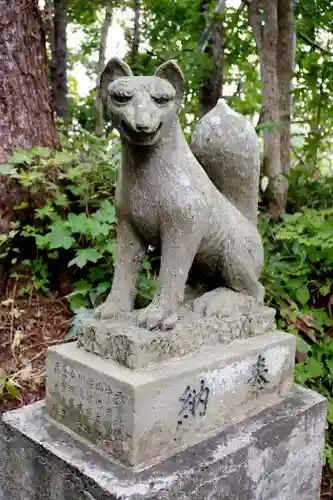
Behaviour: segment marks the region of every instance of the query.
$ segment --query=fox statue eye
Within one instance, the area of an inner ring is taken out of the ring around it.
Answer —
[[[124,104],[128,102],[132,99],[133,95],[129,95],[123,94],[112,93],[111,96],[114,101],[120,104]]]
[[[152,99],[159,105],[164,105],[168,103],[171,99],[171,97],[169,96],[164,95],[162,96],[152,96]]]

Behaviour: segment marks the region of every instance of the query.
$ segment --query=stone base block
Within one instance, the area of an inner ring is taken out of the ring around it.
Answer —
[[[59,423],[94,444],[99,449],[116,457],[126,464],[139,469],[162,460],[183,448],[194,445],[219,432],[224,426],[242,419],[274,404],[291,391],[293,380],[295,337],[281,332],[273,332],[263,336],[236,342],[228,346],[216,347],[212,350],[207,349],[180,359],[170,360],[152,368],[136,372],[77,347],[75,343],[58,346],[49,350],[47,364],[47,388],[46,403],[49,414]]]
[[[0,427],[0,500],[166,500],[319,500],[319,496],[326,415],[326,401],[320,396],[310,391],[296,387],[290,396],[275,406],[236,425],[230,426],[218,435],[182,452],[158,465],[137,473],[117,464],[63,430],[47,417],[43,403],[37,403],[21,409],[4,414],[3,423]]]
[[[181,357],[199,350],[204,346],[216,347],[229,344],[236,339],[240,340],[262,335],[275,329],[275,309],[261,306],[246,312],[235,314],[226,317],[210,316],[204,317],[187,310],[185,316],[178,321],[173,329],[165,331],[154,330],[150,331],[139,327],[134,324],[133,320],[124,318],[120,321],[98,320],[91,318],[86,320],[79,335],[79,343],[88,351],[113,360],[131,369],[142,369],[151,363],[155,363],[175,357]],[[229,293],[236,295],[236,292],[229,291]],[[243,297],[240,294],[239,300]]]

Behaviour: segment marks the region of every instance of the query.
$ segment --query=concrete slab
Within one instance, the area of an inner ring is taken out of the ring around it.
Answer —
[[[3,415],[3,422],[0,426],[0,500],[164,500],[319,500],[320,483],[326,418],[326,401],[316,393],[295,387],[290,396],[278,404],[236,425],[231,425],[216,436],[182,452],[155,466],[138,473],[120,465],[114,460],[94,450],[85,442],[70,435],[48,419],[43,402],[37,403]]]
[[[273,332],[262,336],[235,342],[231,345],[203,349],[184,358],[170,360],[137,372],[78,348],[75,343],[50,348],[47,361],[47,387],[46,404],[49,414],[58,422],[77,434],[83,437],[105,452],[115,456],[127,465],[140,468],[161,460],[186,447],[191,446],[219,432],[223,426],[235,422],[272,405],[288,394],[292,387],[295,349],[295,337],[281,332]]]

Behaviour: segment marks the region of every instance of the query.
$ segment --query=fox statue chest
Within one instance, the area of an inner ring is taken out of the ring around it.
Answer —
[[[163,215],[165,202],[162,190],[157,178],[153,178],[145,173],[137,174],[126,176],[126,180],[123,177],[121,191],[121,199],[120,203],[122,208],[122,212],[140,237],[149,244],[155,246],[159,246],[160,242],[161,226],[163,219]]]

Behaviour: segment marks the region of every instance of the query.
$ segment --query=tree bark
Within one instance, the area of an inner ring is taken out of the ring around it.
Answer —
[[[141,9],[140,0],[134,0],[134,21],[133,34],[131,52],[131,66],[135,69],[136,64],[137,60],[137,56],[139,48],[140,38],[140,17]]]
[[[294,45],[294,31],[293,4],[293,0],[278,0],[278,70],[279,88],[280,110],[280,118],[282,125],[280,132],[281,166],[285,178],[284,182],[286,183],[285,194],[287,193],[287,185],[288,181],[287,177],[290,172],[291,129],[292,93],[291,95],[292,85],[292,78],[294,67],[294,60],[295,56]],[[284,205],[287,200],[285,195]]]
[[[8,154],[17,148],[30,148],[36,145],[54,148],[59,148],[59,143],[56,135],[48,83],[45,44],[41,17],[38,8],[38,0],[0,0],[0,10],[1,14],[0,27],[0,87],[0,162],[5,162]],[[6,176],[0,176],[0,233],[6,233],[12,216],[12,207],[21,201],[21,192],[18,186],[8,183]],[[0,283],[3,283],[3,277],[0,270]]]
[[[287,40],[285,36],[286,28],[284,24],[285,13],[281,14],[283,23],[279,26],[279,11],[286,6],[286,0],[282,0],[278,7],[279,0],[253,0],[249,5],[248,13],[259,55],[262,90],[262,107],[260,123],[267,126],[264,129],[264,150],[263,171],[269,180],[269,192],[268,210],[276,219],[284,212],[288,188],[287,180],[284,174],[289,172],[290,165],[290,90],[291,78],[290,63],[292,51],[292,38]],[[286,120],[282,129],[280,122]],[[281,37],[284,37],[281,48],[280,47]],[[285,55],[287,61],[281,61]]]
[[[279,85],[278,74],[278,29],[277,0],[264,0],[264,22],[262,52],[262,68],[263,102],[264,122],[272,123],[269,130],[264,131],[264,175],[270,178],[270,192],[271,198],[269,204],[269,209],[272,214],[277,217],[284,211],[285,199],[285,180],[282,174],[280,140],[280,128],[279,124],[280,118]]]
[[[112,19],[112,10],[110,5],[106,7],[105,15],[102,26],[101,31],[99,50],[99,56],[98,61],[96,66],[97,80],[95,103],[97,112],[95,132],[97,136],[103,134],[104,124],[104,117],[103,104],[100,93],[100,77],[105,65],[106,53],[106,49],[108,34],[111,25]]]
[[[68,0],[54,0],[53,28],[52,33],[52,50],[51,73],[51,78],[52,98],[53,106],[57,116],[61,118],[66,123],[68,120],[68,98],[67,94],[68,90],[67,85],[67,36],[66,32],[67,28]]]
[[[208,67],[204,73],[202,85],[200,89],[199,104],[199,116],[201,117],[213,109],[222,93],[222,86],[223,82],[222,71],[223,61],[222,38],[222,24],[216,21],[213,21],[212,31],[204,52],[206,53],[209,59]],[[200,0],[200,10],[203,15],[207,12],[211,4],[211,0]]]
[[[50,48],[52,47],[53,19],[53,0],[45,0],[44,9],[42,13],[43,17],[43,23],[44,21],[43,27],[45,35],[46,42]]]

